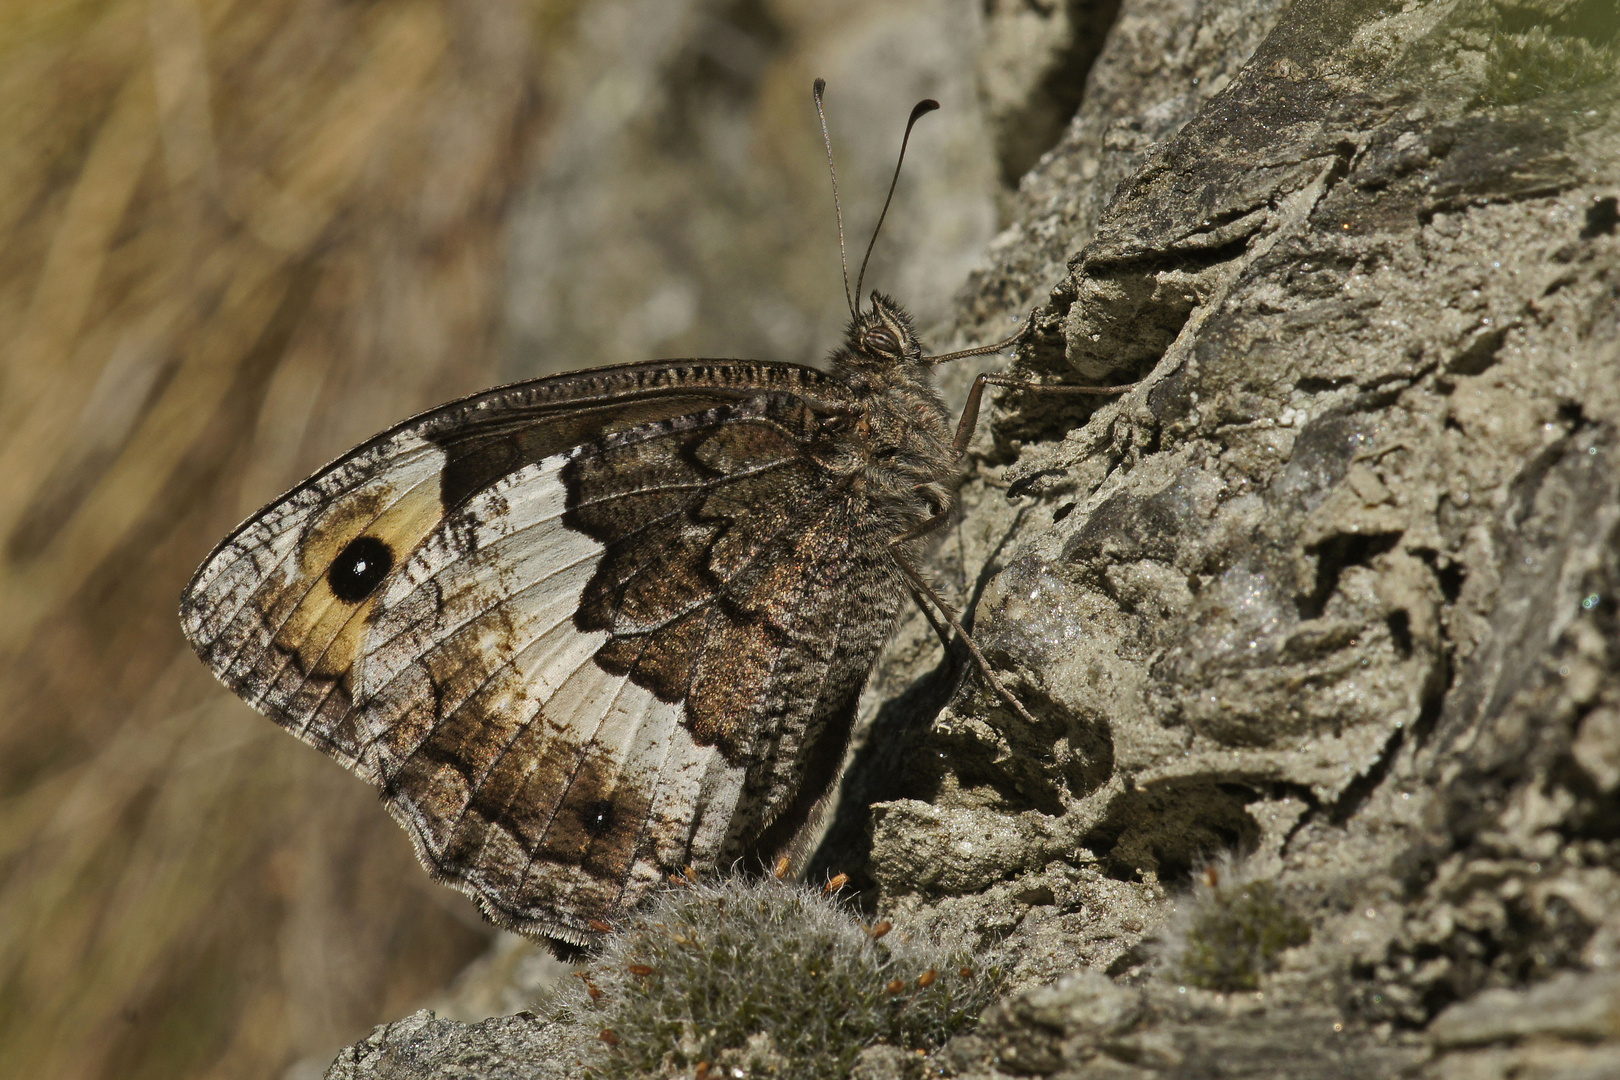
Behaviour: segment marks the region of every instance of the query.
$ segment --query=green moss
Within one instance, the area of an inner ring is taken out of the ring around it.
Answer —
[[[1620,51],[1611,43],[1595,44],[1584,37],[1564,35],[1539,25],[1518,33],[1494,32],[1486,56],[1486,76],[1481,98],[1486,104],[1503,105],[1516,104],[1551,94],[1583,89],[1620,76]]]
[[[1196,909],[1187,932],[1185,949],[1180,960],[1180,975],[1191,985],[1218,991],[1236,991],[1257,989],[1261,975],[1275,969],[1282,951],[1306,943],[1310,936],[1310,924],[1281,896],[1272,882],[1261,880],[1210,889]]]
[[[971,951],[910,940],[896,930],[876,941],[846,907],[815,892],[767,879],[758,883],[735,880],[672,891],[611,941],[571,994],[559,1018],[580,1028],[593,1076],[690,1075],[700,1062],[784,1078],[843,1077],[861,1048],[882,1042],[907,1049],[931,1050],[971,1026],[1002,985],[999,970],[983,968]]]

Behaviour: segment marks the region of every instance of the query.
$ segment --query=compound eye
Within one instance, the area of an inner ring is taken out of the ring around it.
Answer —
[[[893,355],[898,355],[900,346],[892,331],[884,327],[879,326],[867,332],[864,343],[869,351]]]

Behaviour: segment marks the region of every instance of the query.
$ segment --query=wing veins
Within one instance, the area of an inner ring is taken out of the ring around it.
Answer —
[[[287,613],[268,635],[267,643],[273,646],[276,639],[298,609],[324,576],[324,572],[310,578],[305,588],[299,595],[298,601],[287,608]],[[292,660],[292,651],[271,650],[280,653],[280,662],[277,666],[274,675],[265,681],[263,686],[250,704],[257,709],[262,705],[266,696]],[[429,481],[423,480],[413,485],[367,522],[368,528],[390,510],[404,500],[405,496],[415,491]],[[355,616],[351,614],[349,618],[344,620],[323,647],[321,652],[309,666],[312,671]],[[313,721],[316,712],[312,711],[295,734],[301,738]],[[307,685],[309,680],[309,672],[300,672],[298,690]],[[231,664],[239,659],[242,649],[246,645],[245,641],[232,652]],[[324,615],[331,606],[332,601],[328,601],[321,607],[320,614]],[[270,630],[269,623],[261,623],[266,630]],[[360,610],[357,604],[355,614]]]
[[[791,531],[793,527],[816,512],[812,510],[792,516],[781,528],[765,536],[754,552],[727,577],[714,576],[723,585],[729,585],[752,568],[773,544]],[[618,637],[645,636],[661,630],[701,607],[713,602],[719,591],[717,590],[701,600],[681,609],[672,616],[648,629],[622,634],[609,630],[610,635]],[[616,599],[621,601],[629,585],[644,574],[640,567],[616,586]],[[818,494],[824,502],[829,501],[843,484]],[[626,538],[635,535],[641,528],[624,534]]]
[[[447,719],[455,714],[493,681],[495,677],[513,666],[532,646],[571,619],[572,613],[566,613],[529,639],[509,657],[487,671],[479,682],[468,690],[441,719]],[[441,651],[455,634],[481,617],[512,598],[544,584],[551,579],[544,578],[492,604],[465,621],[418,656],[417,660],[407,664],[380,686],[377,693],[367,697],[366,705],[375,700],[383,690],[393,686],[416,666],[418,661]],[[383,736],[383,732],[368,738],[361,746],[362,751],[369,751]],[[421,748],[419,741],[405,757]],[[577,565],[582,559],[570,565]]]
[[[587,559],[596,557],[596,553],[589,553],[568,563],[559,566],[549,574],[541,577],[502,598],[494,604],[480,610],[448,631],[446,637],[462,629],[471,622],[492,610],[507,598],[523,593],[578,565]],[[538,519],[490,542],[487,546],[480,548],[476,554],[492,550],[505,545],[510,541],[527,533],[530,529],[559,520],[564,512]],[[426,577],[414,582],[412,590],[397,603],[402,603],[428,584],[438,584],[441,575],[469,561],[464,557],[457,557],[449,560]],[[373,652],[390,645],[422,623],[416,622],[406,626],[387,639],[377,642]],[[460,596],[467,590],[461,590],[447,595]],[[447,594],[441,593],[441,600]]]
[[[621,491],[580,502],[570,509],[578,509],[609,503],[617,499],[673,491],[698,491],[722,486],[733,481],[754,477],[804,460],[804,455],[786,457],[772,461],[760,467],[723,474],[719,476],[692,483],[663,484]]]
[[[539,850],[547,838],[581,771],[589,749],[596,741],[612,708],[618,701],[624,687],[630,681],[625,677],[620,677],[614,692],[612,702],[602,713],[590,738],[580,743],[578,755],[558,798],[543,828],[539,831],[533,850],[526,853],[528,857],[524,870],[514,891],[516,895],[521,896],[538,857]]]
[[[670,725],[671,730],[666,738],[663,756],[656,773],[656,778],[643,815],[641,824],[636,833],[631,848],[630,870],[620,879],[618,889],[613,900],[613,907],[617,907],[625,894],[637,860],[636,856],[649,832],[660,788],[667,783],[666,773],[676,737],[675,730],[681,726],[677,720]],[[652,860],[658,866],[655,849]]]
[[[394,685],[417,661],[436,654],[449,644],[449,640],[481,618],[505,604],[546,584],[559,575],[595,557],[594,552],[583,556],[561,567],[553,574],[537,579],[517,590],[500,596],[486,606],[479,609],[441,635],[436,641],[416,655],[412,662],[408,663],[377,688],[377,693],[367,695],[367,701],[373,700],[385,689]],[[378,645],[378,650],[391,644],[421,623],[415,623]],[[572,616],[564,615],[562,619],[549,625],[540,637]],[[491,671],[492,675],[506,667],[504,663]],[[483,683],[473,691],[483,688]]]
[[[593,553],[560,566],[549,575],[537,579],[532,583],[513,593],[508,594],[499,601],[478,611],[452,628],[444,635],[447,638],[481,617],[509,598],[527,591],[557,575],[580,564],[587,559],[597,556]],[[479,551],[487,551],[506,544],[511,540],[538,526],[559,520],[567,512],[566,508],[562,512],[536,520],[496,539]],[[666,521],[684,512],[688,504],[684,504],[664,514],[648,519],[643,523],[615,538],[613,542],[618,543],[640,534],[647,529]],[[440,577],[464,560],[458,559],[451,559],[431,574],[414,583],[412,593],[430,583],[438,583]],[[413,623],[387,639],[376,643],[375,649],[379,650],[393,643],[420,623]],[[724,481],[717,481],[706,486],[716,486]],[[587,534],[577,533],[598,542]],[[597,503],[608,501],[608,499],[596,500]],[[383,686],[392,685],[392,679]],[[433,530],[437,533],[442,526],[442,522],[440,527]],[[578,532],[570,528],[569,532]],[[401,598],[401,603],[407,598]],[[429,538],[425,537],[423,543]]]
[[[199,595],[205,592],[226,573],[246,558],[250,558],[254,550],[270,546],[263,542],[247,547],[240,542],[247,529],[240,529],[221,546],[231,550],[231,558],[225,563],[213,558],[204,567],[213,571],[206,580],[200,578],[188,585],[187,595]],[[390,464],[400,466],[413,463],[428,454],[430,448],[416,447]],[[382,470],[372,470],[340,489],[327,499],[341,497],[350,493],[366,479],[379,475]],[[266,510],[285,506],[290,496],[301,493],[295,491]],[[250,519],[249,524],[258,524],[266,511],[262,510]],[[231,616],[232,621],[240,609],[240,603]],[[274,565],[279,566],[287,560],[283,559]],[[305,515],[296,515],[299,519]],[[315,491],[311,488],[304,490]]]

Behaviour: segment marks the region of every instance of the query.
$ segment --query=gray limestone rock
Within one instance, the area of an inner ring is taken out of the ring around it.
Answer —
[[[931,569],[973,619],[975,636],[1036,725],[1004,708],[918,615],[903,625],[868,690],[868,717],[810,872],[848,871],[875,912],[973,940],[1009,973],[1012,993],[927,1062],[953,1076],[1206,1077],[1370,1077],[1620,1076],[1613,981],[1620,964],[1620,52],[1620,13],[1594,0],[1243,0],[1123,0],[1069,125],[1002,205],[1010,221],[962,295],[947,346],[992,338],[1038,303],[1037,332],[1014,369],[1033,380],[1139,382],[1117,399],[1008,392],[983,427],[958,524]],[[1058,20],[1095,4],[990,4],[989,119],[1003,166],[1051,102],[1041,66],[1064,52]],[[1217,893],[1232,881],[1259,882],[1309,939],[1262,955],[1256,990],[1198,984],[1187,956],[1264,927],[1188,918],[1196,882]],[[413,1016],[346,1053],[332,1076],[404,1076],[435,1038],[449,1055],[487,1053],[496,1077],[511,1020],[461,1028]],[[860,1076],[911,1076],[912,1061],[879,1048],[861,1059]],[[1012,40],[1027,40],[1032,67],[1020,70]]]
[[[1506,39],[1561,55],[1612,47],[1618,26],[1581,8],[1526,39],[1517,6],[1304,3],[1283,14],[1251,55],[1236,55],[1214,94],[1166,129],[1112,192],[1086,187],[1114,158],[1083,139],[1087,128],[1131,128],[1133,101],[1088,99],[1066,137],[1021,185],[1052,193],[1064,212],[1033,205],[992,249],[1007,255],[975,281],[978,300],[1035,295],[1033,234],[1050,227],[1070,241],[1067,269],[1038,318],[1047,336],[1019,358],[1031,377],[1114,382],[1142,375],[1139,389],[1104,405],[1027,392],[1005,398],[941,572],[956,574],[982,646],[1047,728],[1034,732],[972,685],[922,726],[880,712],[874,731],[914,739],[913,765],[877,781],[871,861],[883,909],[981,927],[1022,977],[1031,951],[1057,952],[1131,982],[1173,979],[1186,932],[1170,914],[1215,853],[1238,852],[1312,922],[1311,941],[1262,982],[1270,1018],[1250,1030],[1290,1046],[1293,1017],[1324,1009],[1343,1026],[1349,1076],[1378,1074],[1367,1055],[1426,1025],[1448,1003],[1617,960],[1615,744],[1616,428],[1620,395],[1614,199],[1620,187],[1615,71],[1533,93],[1504,93]],[[1009,884],[1064,868],[1146,888],[1147,904],[1016,904],[995,884],[974,898],[952,890],[956,835],[1028,839],[1005,856]],[[960,670],[894,662],[878,697],[923,679],[951,685]],[[1246,32],[1188,7],[1207,58]],[[920,802],[951,829],[884,827]],[[939,867],[937,883],[894,885],[894,865]],[[1099,81],[1124,43],[1117,27],[1093,74]],[[1033,1056],[1060,1054],[1061,1039],[1036,1037]]]
[[[1514,1041],[1543,1035],[1589,1042],[1620,1039],[1620,972],[1584,973],[1565,972],[1525,990],[1493,989],[1446,1008],[1429,1027],[1428,1034],[1434,1045],[1445,1048]]]
[[[364,1040],[344,1050],[325,1073],[327,1080],[446,1080],[451,1077],[484,1080],[544,1080],[580,1075],[580,1055],[578,1048],[566,1041],[569,1033],[556,1026],[536,1022],[534,1015],[525,1013],[469,1023],[437,1019],[432,1011],[424,1009],[399,1021],[379,1026]]]
[[[983,1077],[1052,1076],[1075,1080],[1097,1078],[1140,1080],[1218,1076],[1299,1078],[1303,1080],[1354,1080],[1397,1075],[1423,1061],[1423,1050],[1417,1043],[1382,1039],[1367,1031],[1348,1031],[1337,1013],[1322,1009],[1273,1008],[1249,995],[1231,997],[1164,986],[1130,989],[1116,986],[1102,975],[1089,973],[1082,981],[1072,976],[1045,990],[1022,993],[988,1010],[977,1033],[954,1040],[936,1057],[953,1075]]]

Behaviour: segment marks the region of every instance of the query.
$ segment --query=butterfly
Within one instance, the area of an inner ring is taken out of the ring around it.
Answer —
[[[926,356],[909,315],[877,291],[866,306],[852,301],[847,335],[826,369],[755,360],[668,360],[578,371],[489,390],[412,417],[345,454],[237,527],[206,559],[181,597],[182,630],[213,674],[256,709],[374,785],[433,876],[471,895],[495,924],[577,946],[596,937],[673,873],[769,855],[801,825],[837,770],[865,682],[910,593],[934,602],[989,672],[954,615],[915,569],[927,538],[953,515],[955,481],[987,385],[1018,385],[1002,376],[980,375],[956,424],[930,380],[933,364],[1004,349],[1021,338],[941,356]],[[901,152],[917,119],[938,104],[925,100],[911,114]]]

